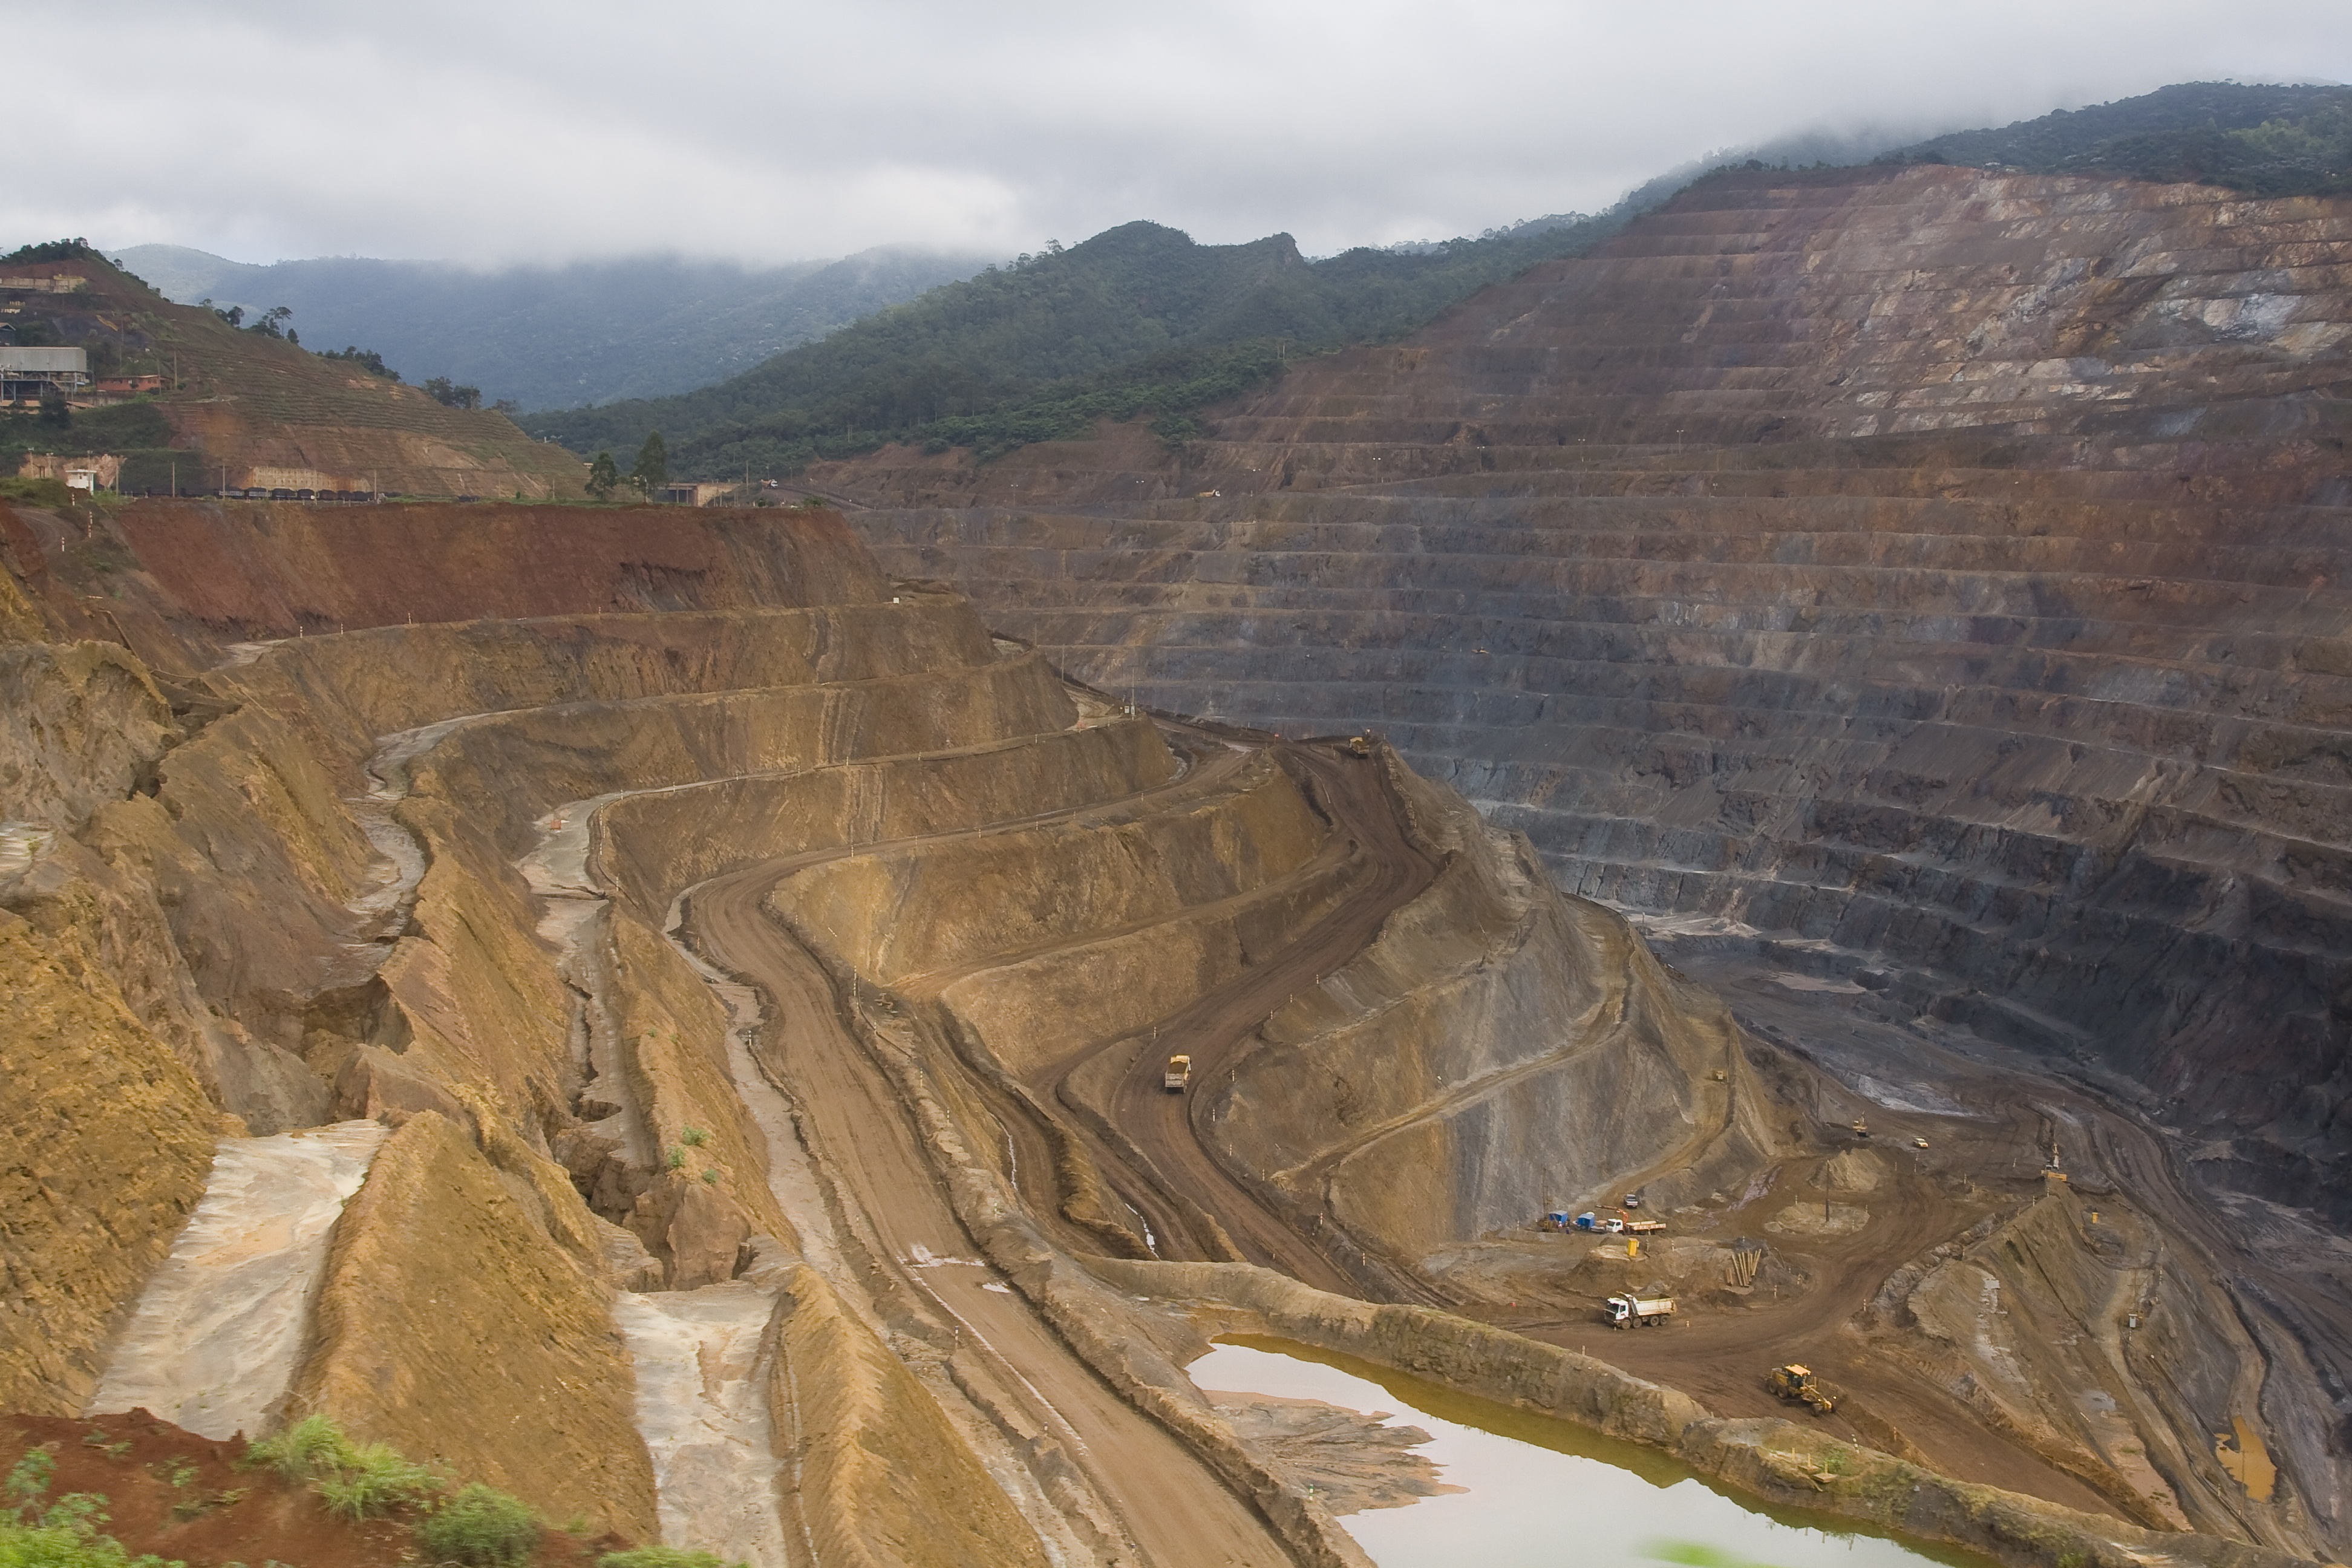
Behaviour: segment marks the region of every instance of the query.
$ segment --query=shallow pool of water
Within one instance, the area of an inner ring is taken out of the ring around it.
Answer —
[[[1422,1499],[1405,1507],[1349,1513],[1340,1521],[1381,1568],[1642,1568],[1659,1563],[1720,1568],[1990,1568],[1970,1554],[1905,1543],[1737,1500],[1656,1453],[1560,1422],[1461,1394],[1375,1366],[1283,1341],[1254,1338],[1220,1343],[1187,1369],[1202,1390],[1318,1400],[1365,1413],[1387,1412],[1433,1435],[1423,1452],[1441,1467],[1440,1480],[1466,1490]]]

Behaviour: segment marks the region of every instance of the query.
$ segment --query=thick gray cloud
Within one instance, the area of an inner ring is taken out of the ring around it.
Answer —
[[[759,261],[835,254],[901,240],[1011,253],[1146,216],[1221,242],[1288,228],[1309,251],[1464,233],[1537,214],[1600,208],[1650,175],[1708,153],[1814,128],[1926,134],[2126,96],[2179,79],[2352,79],[2352,35],[2343,0],[2013,0],[1936,5],[1891,0],[1686,0],[1675,5],[1498,0],[1453,5],[1386,0],[1202,0],[1147,6],[1056,0],[624,4],[617,0],[415,0],[364,5],[302,0],[99,0],[10,12],[13,58],[58,68],[11,72],[18,150],[0,200],[0,240],[84,234],[108,245],[178,242],[247,259],[343,253],[505,261],[670,250]]]

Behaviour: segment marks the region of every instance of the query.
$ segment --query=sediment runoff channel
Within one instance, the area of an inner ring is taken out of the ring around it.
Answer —
[[[1689,1469],[1652,1452],[1561,1422],[1463,1394],[1382,1368],[1277,1339],[1250,1337],[1221,1342],[1185,1370],[1212,1400],[1234,1394],[1329,1405],[1368,1415],[1389,1415],[1432,1435],[1419,1451],[1437,1465],[1446,1491],[1402,1505],[1349,1513],[1339,1522],[1381,1568],[1451,1568],[1472,1562],[1483,1568],[1636,1568],[1648,1563],[1723,1568],[1992,1568],[1981,1559],[1944,1547],[1933,1551],[1785,1510],[1763,1510],[1713,1489]]]

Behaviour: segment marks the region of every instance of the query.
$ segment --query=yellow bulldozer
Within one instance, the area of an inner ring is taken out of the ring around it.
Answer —
[[[1767,1376],[1768,1386],[1777,1396],[1789,1403],[1802,1403],[1818,1415],[1828,1415],[1834,1410],[1839,1398],[1835,1391],[1817,1382],[1810,1369],[1803,1365],[1792,1363],[1775,1367]]]

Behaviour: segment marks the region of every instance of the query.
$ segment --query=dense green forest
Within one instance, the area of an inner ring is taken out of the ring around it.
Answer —
[[[2264,196],[2352,192],[2352,87],[2252,85],[2222,82],[2179,84],[2135,98],[1994,129],[1958,132],[1883,154],[1882,161],[2006,166],[2032,173],[2101,173],[2154,180],[2205,183]]]
[[[982,456],[1086,429],[1095,418],[1151,416],[1163,436],[1181,441],[1190,433],[1189,413],[1271,378],[1292,357],[1405,334],[1464,297],[1549,258],[1580,251],[1622,225],[1623,214],[1563,216],[1413,251],[1360,249],[1310,262],[1286,234],[1237,246],[1204,246],[1158,224],[1132,222],[1068,249],[1055,247],[877,314],[717,385],[677,396],[523,417],[523,427],[582,453],[634,451],[650,429],[665,433],[673,472],[708,478],[792,474],[814,458],[858,454],[895,438],[976,447]]]

